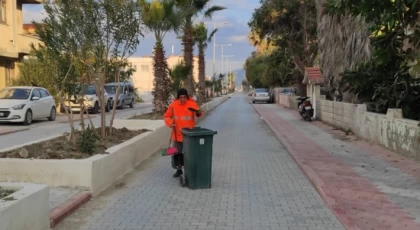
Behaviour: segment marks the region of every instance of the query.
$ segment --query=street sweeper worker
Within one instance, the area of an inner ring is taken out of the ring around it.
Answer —
[[[177,93],[177,98],[169,106],[167,110],[164,115],[164,120],[167,126],[172,129],[172,146],[178,149],[178,154],[172,155],[172,167],[178,171],[172,176],[176,177],[180,177],[182,175],[183,157],[182,150],[183,152],[183,137],[181,131],[184,128],[192,128],[196,125],[195,121],[196,117],[201,117],[203,114],[196,102],[190,97],[186,89],[180,89]]]

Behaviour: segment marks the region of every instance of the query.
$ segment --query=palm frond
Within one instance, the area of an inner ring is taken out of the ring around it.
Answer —
[[[213,30],[208,37],[207,41],[210,42],[211,42],[212,39],[215,34],[218,30],[217,28]]]
[[[212,6],[207,9],[204,13],[204,17],[209,18],[211,19],[213,15],[215,12],[227,9],[227,8],[222,6],[218,6],[216,5],[217,6]]]

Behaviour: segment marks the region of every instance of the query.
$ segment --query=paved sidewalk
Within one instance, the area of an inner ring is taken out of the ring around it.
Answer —
[[[256,109],[267,122],[279,138],[306,173],[335,214],[344,225],[350,229],[372,229],[376,230],[395,229],[420,229],[420,164],[377,146],[371,145],[352,136],[348,136],[320,122],[307,122],[300,120],[295,111],[274,105],[255,105]]]
[[[236,94],[209,114],[199,125],[219,131],[214,140],[213,177],[212,188],[207,190],[192,190],[180,187],[178,179],[171,178],[174,171],[170,166],[170,157],[162,157],[157,154],[143,164],[133,173],[128,176],[115,188],[97,197],[62,222],[54,229],[61,230],[104,230],[127,229],[135,230],[144,229],[184,230],[189,229],[238,229],[242,230],[253,229],[257,230],[262,229],[289,230],[344,229],[333,214],[326,206],[319,195],[309,181],[256,112],[241,94]]]
[[[53,210],[65,202],[79,193],[87,190],[82,189],[66,187],[50,187],[49,190],[49,201],[50,205],[49,206],[51,211]]]

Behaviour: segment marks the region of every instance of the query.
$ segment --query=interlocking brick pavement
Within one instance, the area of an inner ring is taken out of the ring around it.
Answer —
[[[132,180],[113,192],[108,192],[96,198],[79,211],[62,222],[56,229],[63,230],[150,229],[163,229],[167,230],[186,229],[262,229],[289,230],[344,229],[333,214],[326,206],[312,185],[264,122],[242,96],[237,94],[214,110],[198,125],[219,131],[214,140],[213,173],[212,188],[207,190],[192,190],[180,187],[178,180],[171,177],[174,171],[170,166],[170,158],[156,155],[142,166],[131,176]]]
[[[375,146],[369,145],[362,141],[349,141],[351,138],[338,134],[319,122],[307,123],[296,117],[296,112],[288,109],[280,108],[275,105],[255,105],[256,110],[270,123],[272,127],[285,142],[296,150],[294,153],[299,161],[312,170],[312,174],[316,174],[320,181],[325,184],[325,189],[331,194],[329,198],[334,199],[343,213],[361,229],[420,229],[420,175],[415,173],[420,167],[418,163]],[[338,217],[342,214],[335,212]],[[399,161],[408,163],[398,163]]]

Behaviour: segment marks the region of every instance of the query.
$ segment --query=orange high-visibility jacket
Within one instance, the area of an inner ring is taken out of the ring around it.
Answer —
[[[200,110],[197,104],[193,99],[188,99],[185,104],[181,104],[180,100],[176,100],[170,104],[167,110],[164,115],[164,121],[168,127],[172,128],[172,124],[175,124],[175,131],[172,131],[172,140],[180,142],[183,142],[183,138],[182,136],[181,129],[186,128],[191,128],[195,127],[195,120],[196,114],[188,110],[188,108],[192,108],[196,110]],[[200,117],[204,114],[202,113]],[[175,135],[176,132],[176,137]]]

